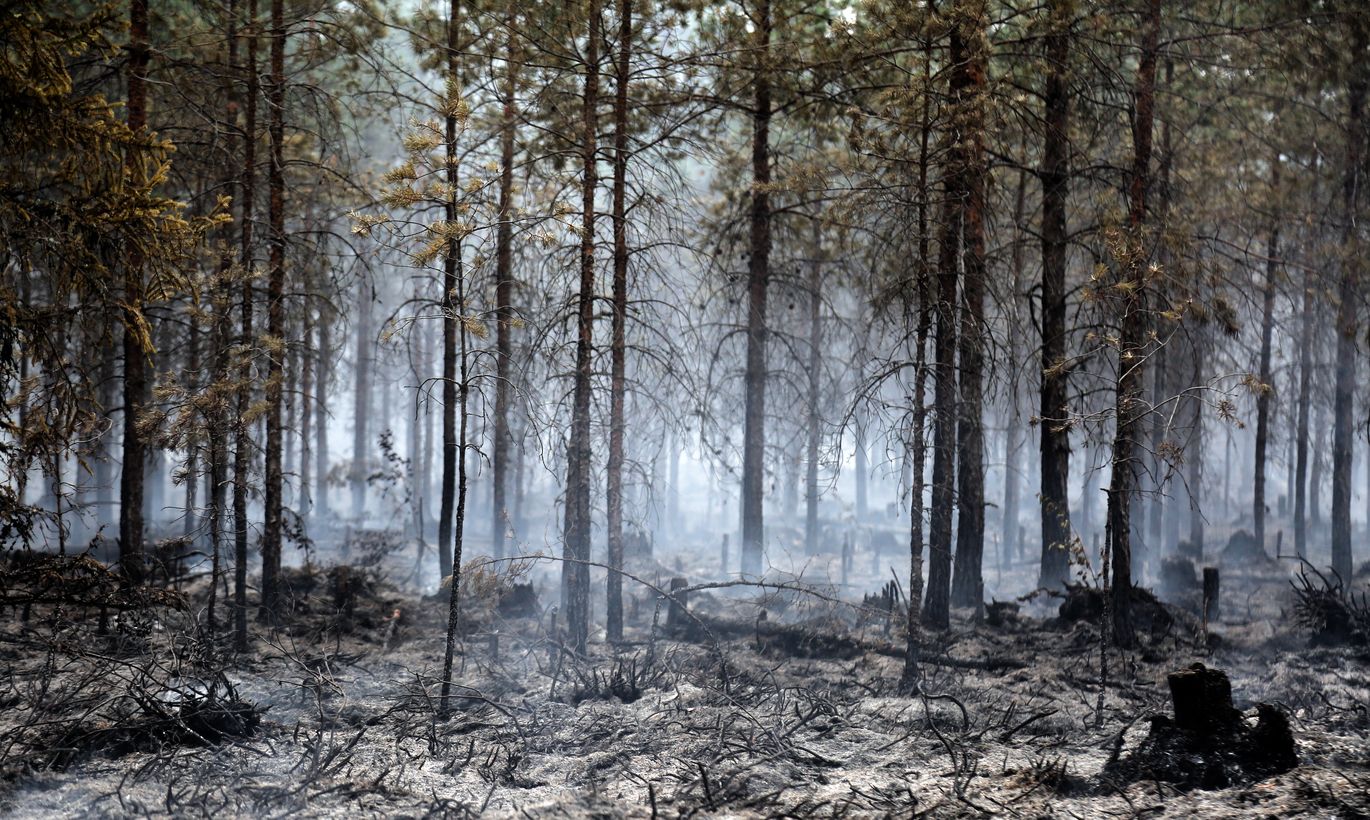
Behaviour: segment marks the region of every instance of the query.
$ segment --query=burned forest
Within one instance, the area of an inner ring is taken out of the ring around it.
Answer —
[[[1346,0],[0,0],[0,817],[1370,817],[1370,232],[1361,220],[1370,168],[1370,3]]]

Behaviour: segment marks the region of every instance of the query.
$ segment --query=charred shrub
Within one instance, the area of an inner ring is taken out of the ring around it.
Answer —
[[[571,668],[577,682],[568,700],[573,706],[587,701],[616,699],[625,704],[637,702],[647,690],[660,687],[666,671],[650,655],[642,657],[635,655],[630,657],[618,657],[607,671],[592,667],[588,671],[577,666]]]
[[[1305,563],[1297,578],[1291,581],[1296,596],[1295,617],[1300,627],[1311,633],[1311,643],[1315,646],[1335,646],[1344,645],[1364,647],[1370,644],[1370,605],[1364,592],[1358,595],[1348,590],[1340,577],[1334,574],[1331,579],[1315,568]]]

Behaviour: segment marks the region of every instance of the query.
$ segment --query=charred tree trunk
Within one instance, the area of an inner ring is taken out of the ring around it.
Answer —
[[[595,282],[595,204],[598,179],[596,167],[599,83],[600,1],[590,0],[586,46],[582,133],[582,225],[579,292],[577,299],[577,337],[571,431],[568,445],[562,588],[569,644],[577,652],[583,652],[588,641],[589,609],[591,523],[591,437],[590,412],[593,342],[593,306]]]
[[[1266,507],[1266,461],[1270,422],[1270,409],[1274,380],[1271,371],[1272,338],[1279,246],[1279,219],[1277,210],[1271,221],[1266,252],[1267,257],[1262,309],[1262,324],[1255,438],[1255,454],[1253,500],[1254,537],[1258,546],[1263,549],[1266,542],[1265,531]],[[1279,191],[1280,159],[1277,153],[1272,162],[1272,202],[1278,201]]]
[[[143,258],[135,251],[125,260],[124,291],[125,310],[122,346],[124,362],[123,383],[124,395],[122,467],[120,483],[120,566],[123,577],[130,584],[141,584],[144,574],[143,516],[146,446],[137,424],[147,393],[147,355],[138,331],[144,299]],[[149,62],[148,0],[131,0],[128,85],[127,126],[140,138],[147,129],[147,101],[146,80]],[[125,163],[134,179],[141,179],[143,159],[137,155],[138,148],[130,145]]]
[[[510,428],[512,364],[513,297],[512,250],[513,228],[512,221],[516,102],[515,36],[512,17],[507,21],[506,72],[500,140],[501,151],[497,230],[495,307],[496,339],[494,418],[494,439],[492,449],[492,545],[495,558],[503,558],[510,528],[507,499],[511,442]]]
[[[865,421],[862,417],[858,416],[853,421],[854,454],[855,458],[855,517],[857,522],[864,522],[868,516],[869,456],[867,447]]]
[[[962,64],[965,75],[958,105],[965,105],[964,130],[960,137],[964,158],[963,265],[964,296],[959,343],[960,401],[957,417],[958,481],[957,503],[958,515],[957,540],[951,599],[956,606],[974,608],[979,616],[983,608],[983,559],[985,523],[983,401],[984,342],[983,338],[986,279],[985,224],[986,192],[988,171],[984,146],[984,99],[989,45],[985,35],[988,13],[984,0],[966,0],[960,17],[966,54]]]
[[[814,256],[809,267],[808,296],[809,300],[808,361],[806,408],[807,409],[805,455],[806,468],[805,491],[805,554],[811,556],[819,553],[818,530],[819,475],[818,460],[820,437],[820,402],[822,358],[821,347],[822,341],[821,308],[822,288],[818,249],[821,243],[821,230],[818,221],[814,220],[813,250]]]
[[[359,305],[356,336],[354,388],[354,420],[351,468],[349,472],[349,480],[351,495],[351,515],[359,523],[365,515],[366,497],[366,460],[371,419],[372,377],[372,333],[371,324],[373,309],[374,289],[364,281],[358,285]]]
[[[935,414],[928,580],[922,618],[925,625],[937,629],[948,628],[949,620],[952,551],[951,547],[956,463],[957,395],[955,360],[957,347],[959,254],[965,207],[966,187],[965,154],[959,143],[959,135],[949,133],[944,181],[945,196],[939,250],[934,382],[935,392]],[[969,57],[961,26],[953,26],[950,39],[950,65],[955,66],[950,79],[950,104],[959,110],[969,76],[965,68]]]
[[[325,517],[329,515],[330,508],[328,486],[328,427],[327,398],[331,368],[331,338],[329,317],[323,312],[329,308],[321,307],[317,329],[317,351],[315,395],[315,404],[318,421],[316,425],[316,441],[314,450],[315,466],[315,484],[313,500],[316,516]]]
[[[764,529],[765,417],[767,346],[766,304],[770,278],[771,210],[769,187],[771,180],[771,165],[769,133],[772,115],[771,87],[769,69],[772,26],[770,0],[760,0],[756,12],[756,63],[754,71],[753,127],[751,152],[753,179],[751,194],[748,276],[747,348],[744,386],[745,392],[743,463],[741,503],[741,569],[744,574],[760,575],[764,568]]]
[[[186,478],[184,485],[183,537],[190,540],[197,531],[199,523],[196,512],[198,504],[197,495],[199,484],[199,448],[194,442],[188,446],[184,467]],[[201,370],[200,355],[200,331],[198,317],[192,311],[187,317],[186,373],[185,377],[188,389],[197,393],[204,389],[204,385],[200,383],[199,374]],[[61,483],[55,483],[53,489],[58,489]]]
[[[248,0],[246,43],[246,92],[243,170],[240,188],[242,193],[240,254],[244,277],[241,297],[239,382],[236,399],[238,419],[235,441],[233,498],[235,543],[234,592],[234,626],[235,646],[239,652],[247,650],[247,603],[246,582],[248,562],[248,490],[251,480],[252,445],[250,425],[245,421],[251,402],[252,354],[255,344],[253,329],[254,289],[252,283],[256,155],[256,114],[259,83],[257,68],[258,11],[257,0]]]
[[[1038,586],[1059,589],[1068,581],[1070,529],[1068,480],[1070,457],[1066,346],[1066,255],[1068,244],[1066,214],[1069,174],[1069,99],[1068,90],[1070,33],[1074,12],[1074,0],[1053,0],[1050,10],[1050,29],[1046,39],[1047,65],[1043,157],[1040,175],[1043,186],[1042,217],[1042,274],[1040,424],[1040,488],[1042,549]]]
[[[268,402],[265,479],[265,516],[262,545],[261,607],[258,620],[273,622],[278,614],[278,579],[281,567],[283,471],[282,466],[282,416],[284,367],[287,348],[285,336],[284,301],[284,258],[285,244],[284,221],[284,58],[286,34],[284,19],[283,0],[272,0],[271,87],[269,103],[271,151],[268,182],[269,196],[270,269],[268,284],[268,331],[273,341],[267,347],[269,358],[266,398]]]
[[[1354,440],[1353,419],[1356,366],[1356,347],[1359,330],[1358,305],[1362,263],[1356,226],[1358,222],[1362,167],[1366,134],[1364,106],[1367,92],[1367,68],[1361,59],[1351,62],[1347,96],[1348,118],[1345,176],[1343,184],[1344,230],[1336,324],[1336,348],[1335,357],[1331,532],[1332,570],[1348,583],[1352,577],[1353,565],[1350,510],[1352,461]],[[1351,54],[1364,55],[1368,33],[1362,11],[1348,15],[1348,24],[1351,28]]]
[[[1120,288],[1120,328],[1115,417],[1116,421],[1108,509],[1111,536],[1113,583],[1111,601],[1113,640],[1120,647],[1129,647],[1135,642],[1131,608],[1132,577],[1131,510],[1137,487],[1137,467],[1135,451],[1144,415],[1141,393],[1147,349],[1144,312],[1147,269],[1145,262],[1145,226],[1147,190],[1149,185],[1157,56],[1161,16],[1161,0],[1149,0],[1135,87],[1133,125],[1134,152],[1129,191],[1129,249],[1123,272],[1125,287]]]
[[[628,93],[632,30],[632,0],[619,0],[619,51],[617,60],[614,112],[613,227],[613,272],[611,360],[610,433],[607,476],[607,525],[609,570],[607,574],[607,639],[612,643],[623,639],[622,577],[620,573],[623,563],[623,478],[625,425],[624,406],[626,387],[626,333],[628,255],[626,211],[626,194]]]
[[[464,456],[468,446],[468,404],[470,383],[467,324],[462,320],[459,324],[458,444],[462,457],[458,462],[457,488],[451,578],[448,605],[448,614],[444,663],[439,711],[446,716],[450,711],[449,698],[456,641],[459,631],[461,567],[464,542],[464,529],[468,482],[468,470]],[[456,302],[459,307],[466,304],[464,272],[458,267]],[[457,0],[452,0],[450,21],[456,21]],[[461,253],[461,244],[453,241],[449,252]],[[455,77],[455,48],[449,52],[453,61],[452,73]],[[454,201],[460,190],[454,187],[448,201]]]
[[[299,430],[300,456],[298,467],[299,487],[298,512],[303,517],[312,516],[311,479],[313,407],[314,355],[309,349],[314,340],[314,322],[307,306],[301,335],[303,346],[299,353],[300,381],[300,426]]]
[[[1203,487],[1206,446],[1202,401],[1191,398],[1190,403],[1191,436],[1186,452],[1189,474],[1186,482],[1190,496],[1189,541],[1202,557],[1204,551],[1205,531],[1205,522],[1202,505],[1204,498]],[[1194,335],[1190,351],[1192,358],[1191,384],[1196,386],[1203,385],[1205,377],[1204,360],[1207,353],[1206,330],[1199,328]]]
[[[1008,408],[1005,417],[1004,499],[1001,524],[1000,553],[1000,565],[1006,567],[1017,550],[1020,486],[1020,462],[1023,438],[1017,362],[1011,362]],[[1008,328],[1008,353],[1013,356],[1022,348],[1019,303],[1025,264],[1024,254],[1025,244],[1024,218],[1028,174],[1024,171],[1019,174],[1014,210],[1014,239],[1011,252],[1011,289],[1006,309]]]

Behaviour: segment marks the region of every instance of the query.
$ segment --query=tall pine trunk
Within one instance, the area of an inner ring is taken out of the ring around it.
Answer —
[[[123,286],[126,313],[122,337],[124,406],[122,467],[120,483],[120,521],[119,550],[121,572],[128,583],[141,584],[144,574],[143,516],[144,494],[144,466],[146,446],[137,424],[147,393],[146,356],[138,331],[144,299],[143,260],[135,250],[124,260],[126,267]],[[147,99],[146,80],[149,61],[148,0],[131,0],[128,75],[127,126],[140,138],[147,129]],[[135,146],[128,146],[125,163],[135,181],[142,178],[142,160]]]
[[[498,209],[495,303],[496,337],[494,424],[492,451],[492,544],[494,557],[505,556],[510,524],[508,509],[509,461],[511,446],[510,423],[511,401],[513,308],[512,239],[513,169],[515,143],[517,82],[514,23],[511,16],[506,22],[506,73],[500,139],[501,152]]]
[[[359,302],[355,344],[354,405],[354,420],[352,458],[349,480],[351,495],[351,515],[359,524],[364,517],[366,501],[366,458],[369,444],[372,402],[372,322],[374,290],[366,281],[358,283],[358,296]]]
[[[820,407],[822,352],[821,300],[822,290],[819,250],[821,242],[821,229],[816,218],[813,225],[813,258],[810,263],[808,287],[809,314],[807,384],[806,404],[807,408],[805,457],[806,469],[805,494],[805,554],[811,556],[819,552],[818,533],[819,472],[818,459],[820,440]]]
[[[931,94],[924,94],[921,116],[920,143],[918,158],[917,225],[918,259],[910,292],[916,300],[917,318],[915,334],[913,402],[909,445],[911,449],[910,514],[910,556],[905,663],[901,674],[900,687],[901,691],[913,691],[918,685],[920,674],[917,642],[919,613],[923,598],[924,506],[924,477],[926,457],[926,421],[927,343],[931,331],[932,309],[932,268],[929,258],[931,239],[929,225],[930,190],[928,180],[932,123]],[[933,41],[925,34],[923,57],[923,84],[930,89],[932,78]]]
[[[1017,362],[1010,362],[1011,370],[1007,411],[1005,417],[1004,497],[1001,523],[1000,564],[1006,569],[1017,549],[1020,489],[1020,461],[1024,435],[1021,416]],[[1024,217],[1026,205],[1027,171],[1021,171],[1017,185],[1014,210],[1014,238],[1010,257],[1011,287],[1006,313],[1008,325],[1008,351],[1011,356],[1016,356],[1022,345],[1019,304],[1025,264],[1024,256],[1026,233],[1024,229]]]
[[[743,460],[741,502],[741,569],[744,574],[761,575],[764,567],[765,420],[767,348],[766,306],[770,280],[771,208],[769,188],[771,180],[770,129],[772,114],[771,85],[769,70],[772,27],[770,0],[760,0],[756,9],[754,92],[752,111],[752,183],[749,222],[747,345],[744,384],[745,394]]]
[[[965,73],[959,104],[964,106],[962,145],[965,201],[962,225],[962,256],[964,292],[959,343],[960,377],[960,399],[957,417],[958,481],[957,503],[958,513],[957,541],[951,600],[958,607],[974,607],[979,615],[983,607],[983,561],[985,518],[985,470],[983,421],[984,307],[986,284],[985,216],[988,169],[984,145],[984,100],[989,43],[984,35],[988,15],[984,0],[966,0],[958,15],[966,54],[958,71]]]
[[[261,606],[258,619],[272,621],[277,617],[278,579],[281,567],[283,470],[282,465],[282,425],[284,365],[288,349],[285,336],[284,299],[284,262],[285,242],[284,219],[284,59],[286,35],[283,6],[285,0],[272,0],[271,87],[269,99],[271,154],[268,179],[269,201],[269,235],[268,332],[272,338],[267,348],[269,362],[265,393],[268,404],[265,464],[265,516],[262,545]]]
[[[625,427],[624,410],[626,383],[626,331],[628,257],[626,211],[626,193],[628,93],[632,29],[632,0],[619,0],[620,24],[614,111],[613,228],[613,273],[611,359],[610,434],[607,473],[607,529],[609,570],[607,574],[607,639],[612,642],[621,641],[623,632],[622,590],[623,540],[623,498],[622,483]]]
[[[1263,292],[1261,338],[1255,438],[1255,455],[1253,497],[1254,536],[1257,544],[1264,548],[1266,540],[1266,471],[1267,449],[1270,426],[1270,410],[1274,379],[1271,370],[1272,340],[1279,244],[1279,218],[1277,209],[1272,217],[1267,241],[1265,282]],[[1277,153],[1272,162],[1272,203],[1278,201],[1279,193],[1280,159]]]
[[[598,126],[600,11],[600,0],[590,0],[585,62],[582,134],[582,224],[579,291],[577,301],[577,336],[571,432],[568,444],[562,587],[570,647],[582,653],[588,643],[591,523],[590,487],[592,467],[590,403],[592,383],[593,307],[595,280],[595,204],[598,181],[596,163]]]
[[[1147,266],[1144,258],[1147,190],[1149,186],[1157,57],[1161,15],[1161,0],[1148,0],[1141,55],[1135,83],[1133,125],[1133,160],[1129,187],[1128,256],[1123,262],[1122,280],[1119,297],[1120,327],[1112,469],[1108,501],[1108,528],[1110,533],[1113,580],[1111,603],[1113,638],[1118,646],[1129,647],[1135,642],[1131,608],[1132,586],[1132,505],[1138,484],[1136,453],[1145,412],[1141,395],[1147,348],[1144,313]]]
[[[1358,302],[1362,263],[1356,226],[1358,222],[1362,166],[1366,133],[1364,108],[1367,91],[1367,68],[1360,58],[1351,61],[1347,98],[1348,111],[1346,161],[1343,185],[1344,229],[1337,311],[1333,411],[1331,540],[1332,569],[1349,585],[1353,568],[1350,509],[1352,463],[1354,439],[1353,418],[1356,370],[1356,347],[1359,331]],[[1368,33],[1363,11],[1349,13],[1347,21],[1352,30],[1350,55],[1364,55]]]
[[[1068,240],[1066,214],[1069,176],[1069,96],[1068,91],[1070,32],[1074,14],[1074,0],[1051,0],[1050,27],[1046,39],[1047,67],[1042,167],[1040,171],[1043,187],[1042,216],[1042,307],[1041,316],[1040,451],[1041,557],[1038,581],[1039,587],[1060,588],[1068,581],[1070,530],[1069,491],[1070,454],[1067,379],[1070,368],[1066,359],[1066,267]]]
[[[246,35],[246,89],[241,215],[240,254],[243,276],[240,310],[240,351],[239,382],[236,399],[238,418],[235,442],[233,499],[235,548],[234,587],[234,627],[235,645],[239,652],[247,649],[247,603],[246,582],[248,562],[248,489],[251,481],[252,443],[250,426],[245,420],[251,404],[252,352],[255,346],[253,331],[254,288],[252,284],[256,154],[256,116],[259,81],[257,70],[258,11],[257,0],[248,0]]]

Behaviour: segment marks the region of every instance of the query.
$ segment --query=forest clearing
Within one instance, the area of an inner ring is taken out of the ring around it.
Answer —
[[[8,817],[1370,817],[1370,392],[1363,387],[1370,289],[1363,184],[1369,163],[1370,7],[1356,0],[1041,0],[403,0],[4,0],[0,23],[0,815]]]

